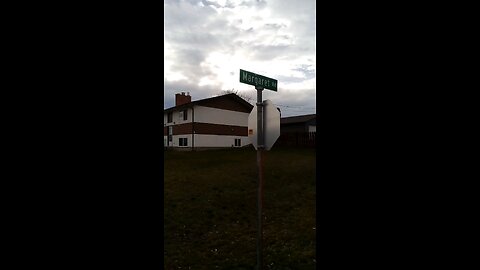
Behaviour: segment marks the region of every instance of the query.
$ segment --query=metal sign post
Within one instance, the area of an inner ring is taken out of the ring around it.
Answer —
[[[263,126],[264,128],[263,117],[263,108],[262,95],[263,87],[256,86],[257,94],[257,132],[257,140],[258,144],[257,149],[257,164],[259,179],[258,184],[257,207],[258,211],[257,224],[257,270],[263,269],[262,265],[262,246],[263,236],[262,219],[263,197],[263,164],[264,133]]]
[[[258,211],[257,222],[257,270],[263,270],[263,244],[262,246],[263,238],[262,218],[263,206],[264,160],[264,155],[265,151],[270,149],[277,139],[280,133],[280,117],[279,113],[270,101],[262,102],[262,91],[266,88],[277,92],[277,80],[240,69],[240,82],[255,86],[257,93],[257,101],[256,106],[249,115],[248,126],[248,134],[255,149],[257,149],[257,166],[259,179],[258,182],[257,207]],[[256,129],[257,134],[254,133]]]

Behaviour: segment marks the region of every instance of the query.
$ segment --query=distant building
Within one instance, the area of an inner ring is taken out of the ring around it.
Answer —
[[[184,92],[175,95],[175,106],[164,110],[164,146],[169,148],[184,149],[212,148],[233,147],[241,147],[250,144],[248,136],[248,118],[249,114],[253,108],[251,104],[234,94],[230,94],[194,101],[192,103],[190,94]]]
[[[279,146],[309,147],[315,147],[316,143],[316,114],[312,114],[306,115],[281,118],[280,123],[280,127],[281,133],[279,138],[276,143]]]
[[[310,115],[305,115],[289,117],[281,118],[280,123],[281,134],[285,133],[306,132],[316,132],[316,114],[308,114]]]

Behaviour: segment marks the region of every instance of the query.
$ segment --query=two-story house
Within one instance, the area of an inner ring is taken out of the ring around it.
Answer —
[[[191,149],[237,147],[241,147],[250,144],[248,136],[248,118],[249,114],[253,108],[251,104],[234,94],[230,94],[194,101],[192,103],[190,94],[184,92],[175,95],[175,106],[164,110],[164,143],[165,147],[180,149]]]

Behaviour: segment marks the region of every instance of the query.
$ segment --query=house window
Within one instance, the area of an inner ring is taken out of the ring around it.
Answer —
[[[168,128],[168,141],[171,142],[173,141],[172,136],[173,138],[173,128],[174,127],[170,126]]]
[[[239,139],[235,139],[235,146],[241,146],[241,140]]]
[[[167,123],[171,123],[173,120],[173,116],[172,112],[169,112],[167,115]]]
[[[179,138],[179,146],[187,146],[188,144],[187,138]]]
[[[179,112],[179,120],[187,120],[187,115],[188,117],[187,112],[187,110],[183,110]]]

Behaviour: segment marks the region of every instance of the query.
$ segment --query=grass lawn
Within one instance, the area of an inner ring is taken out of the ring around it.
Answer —
[[[164,269],[230,269],[256,269],[257,183],[256,151],[252,148],[187,152],[165,151],[164,171]],[[264,213],[264,269],[315,269],[315,149],[275,148],[265,154]]]

